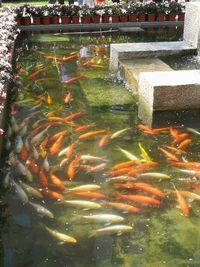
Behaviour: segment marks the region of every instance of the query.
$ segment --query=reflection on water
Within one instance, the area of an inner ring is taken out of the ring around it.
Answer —
[[[109,58],[109,42],[132,41],[131,37],[93,36],[78,37],[73,35],[62,41],[54,40],[55,36],[50,35],[35,35],[25,41],[27,51],[20,52],[20,60],[16,63],[19,74],[18,83],[18,96],[15,103],[11,103],[11,116],[5,140],[5,147],[9,152],[8,161],[2,170],[3,184],[7,190],[4,199],[4,221],[2,225],[2,243],[3,249],[2,266],[66,267],[115,266],[199,266],[200,221],[199,216],[199,126],[193,129],[182,126],[169,128],[169,123],[163,123],[162,128],[152,130],[140,123],[137,117],[137,107],[134,99],[119,81],[113,81],[113,76],[108,72]]]

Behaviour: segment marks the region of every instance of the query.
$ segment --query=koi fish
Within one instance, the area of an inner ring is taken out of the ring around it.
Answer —
[[[134,155],[128,151],[124,149],[122,149],[119,147],[118,146],[118,150],[120,150],[128,159],[133,160],[139,161],[139,159]]]
[[[44,170],[40,170],[39,172],[39,176],[40,182],[43,187],[47,187],[48,185],[48,180],[44,172],[42,171]]]
[[[49,197],[47,198],[53,199],[59,201],[64,200],[64,196],[61,194],[57,192],[49,190],[50,189],[46,189],[42,188],[44,189],[39,189],[39,190],[43,195],[45,197]]]
[[[15,140],[15,151],[16,153],[20,153],[22,149],[23,145],[22,137],[21,136],[17,136]]]
[[[112,170],[117,170],[118,169],[130,167],[135,163],[140,163],[140,161],[134,160],[130,160],[132,161],[128,161],[120,163],[117,164],[112,167]]]
[[[138,145],[141,153],[141,157],[146,161],[149,162],[147,161],[152,161],[150,157],[146,151],[142,146],[140,142]]]
[[[111,223],[109,222],[115,223],[124,221],[124,218],[120,216],[112,214],[96,214],[94,215],[88,215],[82,216],[83,218],[93,222],[107,222]]]
[[[138,174],[149,168],[152,168],[158,165],[158,163],[156,162],[151,161],[143,163],[138,166],[131,169],[130,170],[127,174],[127,176],[130,176]]]
[[[192,170],[194,167],[194,170],[200,170],[200,162],[170,162],[169,166],[170,165],[171,165],[179,167],[191,168]]]
[[[107,173],[107,176],[111,177],[110,176],[126,175],[131,169],[131,167],[126,167],[124,168],[116,169]]]
[[[19,154],[20,159],[23,161],[25,161],[26,160],[28,156],[28,152],[25,145],[24,144]]]
[[[140,209],[131,205],[126,204],[118,202],[109,202],[105,203],[109,206],[110,206],[117,209],[118,210],[128,213],[137,213],[141,210]]]
[[[72,155],[74,151],[74,148],[77,142],[75,142],[71,144],[68,148],[65,155],[66,155],[67,158],[70,158]]]
[[[188,131],[198,135],[200,135],[200,132],[195,129],[191,128],[186,128]]]
[[[81,192],[72,191],[71,193],[74,195],[83,197],[91,199],[99,199],[106,198],[105,194],[99,192],[87,191],[79,191]]]
[[[82,155],[81,154],[80,159],[85,162],[89,161],[93,161],[91,162],[96,161],[108,161],[108,160],[102,157],[100,157],[89,155]]]
[[[80,53],[75,53],[67,57],[64,56],[62,59],[64,61],[68,61],[76,58],[80,56]]]
[[[62,181],[56,176],[51,172],[50,175],[50,180],[55,187],[60,190],[64,190],[65,187]]]
[[[192,142],[192,140],[190,139],[186,139],[180,143],[177,148],[179,149],[183,149],[182,148],[187,146],[191,144]]]
[[[69,91],[66,96],[65,95],[64,100],[65,104],[70,104],[72,100],[72,95]]]
[[[85,114],[85,112],[81,111],[79,112],[77,112],[73,114],[68,115],[68,116],[63,118],[64,122],[68,122],[66,121],[72,120],[81,116]]]
[[[89,124],[87,125],[81,125],[76,127],[75,130],[77,132],[85,130],[93,126]]]
[[[50,228],[43,224],[41,224],[52,237],[59,241],[58,245],[59,244],[72,243],[77,243],[77,240],[73,237],[67,235],[59,232]]]
[[[150,135],[154,135],[155,133],[154,134],[153,130],[142,124],[140,124],[136,126],[136,128],[145,133]]]
[[[185,151],[180,149],[170,146],[165,145],[165,147],[176,153],[180,155],[185,155],[188,153]]]
[[[28,203],[29,200],[27,195],[23,189],[13,180],[11,182],[11,186],[14,188],[15,192],[20,200],[25,204]]]
[[[91,184],[88,184],[84,185],[78,186],[68,189],[70,192],[73,191],[92,191],[97,190],[101,188],[99,185]]]
[[[46,101],[48,105],[52,105],[53,104],[53,100],[49,93],[46,93],[47,100]]]
[[[119,199],[121,199],[131,201],[145,205],[154,205],[158,206],[162,203],[159,200],[145,196],[141,195],[128,195],[116,194],[116,198]]]
[[[58,153],[59,150],[62,142],[63,136],[62,134],[50,148],[49,151],[51,156],[52,156]]]
[[[179,158],[168,151],[163,148],[159,147],[159,150],[169,159],[173,161],[174,161],[178,162],[179,160]]]
[[[43,217],[46,216],[44,217],[54,218],[54,217],[53,213],[46,208],[39,204],[34,203],[30,201],[29,202],[29,203],[36,211],[39,215],[39,216]]]
[[[109,130],[106,129],[102,129],[104,130],[100,130],[88,132],[79,136],[79,139],[86,139],[97,136],[97,135],[101,135],[107,132]]]
[[[120,136],[127,131],[131,129],[130,127],[123,129],[118,131],[114,133],[110,136],[110,139],[112,139],[116,138]]]
[[[188,138],[188,134],[187,133],[184,133],[180,134],[176,137],[172,143],[172,146],[174,146],[178,143],[182,141],[183,141]]]
[[[183,198],[181,194],[176,188],[174,184],[173,184],[177,199],[178,202],[184,215],[187,216],[188,216],[190,212],[189,207],[186,202],[184,198]]]
[[[63,200],[65,201],[60,203],[64,203],[68,205],[73,206],[77,208],[90,209],[96,209],[101,208],[101,205],[98,203],[90,201],[82,200]]]
[[[75,178],[75,176],[76,170],[79,164],[80,158],[79,156],[76,156],[74,160],[69,164],[67,172],[69,179],[71,179]]]
[[[119,234],[131,232],[134,229],[130,226],[126,225],[114,225],[110,226],[102,228],[96,230],[96,234],[116,234],[120,235]]]
[[[30,74],[26,77],[27,80],[31,80],[32,79],[36,76],[41,72],[45,70],[46,68],[46,66],[44,66],[40,68]]]
[[[68,130],[64,130],[62,131],[61,131],[55,134],[49,138],[49,142],[51,142],[55,141],[61,136],[63,136],[68,133]]]
[[[27,194],[32,197],[39,198],[37,199],[42,199],[43,197],[41,193],[37,190],[29,185],[21,181],[19,181],[20,184]]]
[[[94,166],[82,165],[80,166],[81,168],[86,170],[88,172],[98,172],[104,170],[106,166],[106,163],[101,163],[101,164]]]
[[[102,148],[106,146],[107,145],[111,135],[109,134],[108,134],[104,136],[99,140],[98,145],[101,149]]]
[[[171,179],[171,177],[169,175],[161,173],[153,172],[148,172],[140,174],[139,175],[138,173],[137,178],[141,179],[139,178],[146,179],[154,179],[154,178],[159,180],[163,180],[167,179],[165,180]]]
[[[126,185],[131,187],[129,188],[133,188],[141,190],[152,194],[162,198],[165,196],[165,193],[164,193],[158,189],[149,184],[145,183],[138,183],[140,182],[132,183],[128,182]]]
[[[44,136],[47,132],[50,127],[49,125],[47,128],[40,132],[36,135],[33,137],[32,136],[31,143],[31,144],[35,144],[39,143],[43,140]]]
[[[83,78],[86,78],[86,76],[82,75],[78,75],[80,76],[76,76],[69,79],[65,81],[62,81],[66,84],[70,84],[75,82]]]
[[[46,156],[43,162],[42,166],[46,172],[49,172],[50,168],[49,162],[48,161],[47,156]]]

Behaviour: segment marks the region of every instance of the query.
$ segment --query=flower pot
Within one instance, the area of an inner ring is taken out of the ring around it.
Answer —
[[[157,15],[157,21],[164,21],[165,19],[165,13],[161,13]]]
[[[28,26],[31,25],[31,18],[29,17],[25,17],[23,18],[22,19],[22,25]]]
[[[79,22],[79,16],[71,16],[71,23],[76,24],[80,23]]]
[[[175,21],[176,19],[176,17],[177,13],[170,13],[168,17],[169,21]]]
[[[132,14],[130,15],[129,16],[129,21],[132,22],[137,22],[138,15],[136,14]]]
[[[109,23],[110,15],[105,15],[107,14],[103,15],[102,16],[102,23]]]
[[[146,14],[139,14],[138,19],[139,17],[139,22],[145,22],[146,20]]]
[[[92,20],[93,23],[100,23],[100,15],[93,15]]]
[[[126,14],[124,14],[120,16],[120,21],[123,22],[128,22],[129,16]]]
[[[147,21],[150,22],[154,22],[156,17],[156,14],[147,14]]]
[[[184,21],[185,17],[185,13],[179,13],[178,16],[178,20],[180,21]]]
[[[61,24],[70,24],[71,22],[71,17],[69,16],[61,16]]]
[[[112,15],[112,23],[118,23],[119,21],[119,15]]]
[[[21,17],[17,17],[16,20],[16,21],[18,25],[22,25],[22,18]]]
[[[41,18],[39,17],[33,17],[33,23],[31,24],[36,25],[40,25],[41,23]]]
[[[51,24],[59,24],[59,16],[54,16],[52,17],[51,18]]]
[[[90,22],[90,16],[88,15],[83,15],[81,18],[81,23],[85,24],[89,24]]]
[[[49,25],[50,23],[50,17],[49,16],[46,16],[42,17],[42,24],[45,25]]]

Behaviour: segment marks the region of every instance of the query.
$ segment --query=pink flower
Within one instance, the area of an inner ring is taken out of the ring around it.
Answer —
[[[0,129],[0,135],[1,137],[4,133],[4,130],[2,129]]]

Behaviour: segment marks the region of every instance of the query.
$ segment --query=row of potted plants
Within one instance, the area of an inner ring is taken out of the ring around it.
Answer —
[[[112,23],[121,22],[153,21],[158,20],[158,21],[171,20],[176,20],[177,17],[180,20],[184,20],[184,12],[185,8],[184,5],[175,1],[161,3],[157,3],[152,1],[145,3],[137,3],[115,4],[108,6],[96,6],[92,8],[84,4],[82,7],[74,5],[56,5],[36,6],[32,6],[26,5],[15,8],[18,24],[26,25],[35,24],[33,25],[46,24],[56,24],[81,23],[105,23],[114,22]]]
[[[1,27],[0,30],[0,122],[4,110],[6,98],[7,96],[7,83],[13,80],[13,71],[12,64],[13,54],[14,44],[17,37],[20,31],[17,27],[16,18],[16,16],[15,11],[14,13],[12,9],[5,8],[0,14]],[[3,135],[4,131],[1,127],[1,124],[0,126],[0,135]]]

